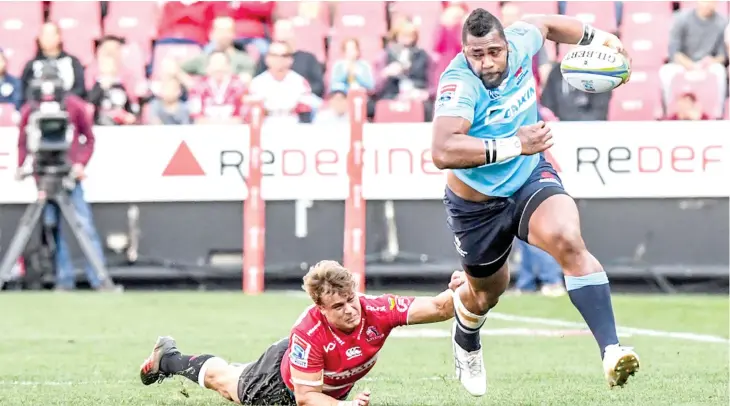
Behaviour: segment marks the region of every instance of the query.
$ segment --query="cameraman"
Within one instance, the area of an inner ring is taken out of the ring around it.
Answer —
[[[72,93],[64,92],[62,100],[69,117],[69,124],[73,125],[74,131],[73,141],[68,152],[68,158],[72,164],[71,176],[75,179],[75,186],[70,192],[70,201],[74,208],[84,231],[90,239],[99,257],[103,259],[104,255],[100,240],[94,225],[90,205],[85,201],[81,181],[85,176],[84,170],[92,155],[94,148],[94,135],[92,129],[92,123],[86,111],[86,103],[78,96]],[[63,291],[75,289],[75,273],[70,252],[62,231],[60,211],[56,204],[50,201],[44,208],[43,219],[44,227],[53,227],[53,237],[57,248],[55,261],[56,269],[55,289]],[[18,167],[17,180],[22,179],[24,163],[28,154],[26,129],[31,113],[39,108],[40,103],[29,97],[21,109],[21,120],[19,126],[18,149]],[[116,290],[115,286],[103,287],[92,267],[87,263],[86,272],[88,280],[92,288],[99,290]],[[59,80],[58,73],[54,67],[50,66],[44,68],[40,76],[41,80]],[[43,192],[39,191],[39,198],[44,198]]]

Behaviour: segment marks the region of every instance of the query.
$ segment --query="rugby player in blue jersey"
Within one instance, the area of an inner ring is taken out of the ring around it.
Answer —
[[[570,299],[583,317],[598,343],[606,379],[610,387],[623,385],[639,368],[639,358],[632,348],[619,345],[613,312],[608,279],[600,263],[588,252],[581,236],[579,215],[575,202],[564,190],[560,178],[541,153],[553,145],[551,130],[544,122],[538,122],[536,88],[532,70],[532,59],[542,46],[545,39],[572,45],[604,45],[626,54],[620,40],[612,34],[596,29],[573,18],[559,15],[529,16],[505,29],[491,13],[477,8],[465,20],[462,32],[463,51],[453,59],[439,80],[433,127],[432,153],[435,166],[448,171],[444,202],[446,207],[448,224],[454,235],[454,243],[469,281],[454,293],[455,319],[452,336],[457,375],[468,392],[475,396],[486,394],[487,382],[479,333],[489,310],[495,306],[509,284],[507,260],[515,236],[550,253],[562,266]]]

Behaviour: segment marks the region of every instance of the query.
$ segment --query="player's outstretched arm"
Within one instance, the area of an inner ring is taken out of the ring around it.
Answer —
[[[484,142],[478,138],[472,137],[467,135],[472,124],[468,120],[461,117],[445,116],[439,116],[434,119],[432,141],[432,159],[435,166],[440,169],[462,169],[478,167],[486,164],[486,151]]]
[[[448,289],[433,297],[416,297],[410,307],[407,316],[407,325],[435,323],[448,320],[454,316],[453,297],[454,291],[467,280],[463,271],[457,271],[452,274],[452,278]]]
[[[323,371],[312,373],[307,373],[300,371],[291,366],[291,375],[294,388],[294,394],[297,406],[368,406],[370,393],[364,392],[356,395],[354,400],[350,401],[340,401],[332,397],[322,393],[323,381]]]

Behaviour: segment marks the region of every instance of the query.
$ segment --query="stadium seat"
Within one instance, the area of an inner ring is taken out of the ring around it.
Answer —
[[[422,102],[418,101],[381,100],[376,103],[375,110],[374,121],[380,123],[398,123],[423,122],[425,118],[424,107]]]
[[[124,38],[128,44],[134,43],[139,45],[147,62],[152,46],[152,41],[156,34],[157,20],[159,16],[159,7],[157,3],[153,1],[143,1],[134,3],[134,7],[130,7],[128,2],[116,1],[110,1],[107,14],[104,21],[104,32],[105,34],[118,36]]]
[[[329,27],[330,12],[329,14],[329,2],[313,1],[280,1],[276,3],[276,15],[284,18],[293,19],[307,19],[306,14],[311,13],[316,14],[315,20]]]
[[[36,38],[43,21],[43,6],[41,1],[24,1],[2,2],[0,14],[0,47],[4,50],[8,60],[8,65],[7,69],[11,74],[20,75],[25,64],[36,53]]]
[[[334,13],[333,24],[333,28],[336,35],[349,37],[382,36],[387,32],[386,5],[386,1],[348,1],[346,2],[338,2]]]
[[[318,21],[294,18],[292,22],[294,26],[295,35],[297,39],[297,46],[299,50],[312,53],[320,62],[324,63],[326,58],[325,45],[325,37],[327,34],[327,27],[322,23]]]
[[[69,53],[77,57],[83,65],[88,65],[94,58],[93,52],[95,39],[99,38],[101,34],[101,8],[99,2],[51,2],[49,19],[58,24],[62,33],[64,49]]]
[[[672,12],[668,4],[660,2],[625,2],[621,30],[622,41],[632,57],[632,66],[644,68],[658,68],[666,61],[669,42],[669,32],[671,28],[671,22]]]
[[[192,44],[162,44],[155,46],[153,53],[154,53],[153,58],[155,62],[153,67],[152,78],[157,78],[163,65],[161,62],[167,58],[171,58],[179,62],[192,58],[200,54],[202,50],[198,45]]]
[[[495,15],[499,15],[499,2],[495,1],[465,1],[467,6],[470,11],[478,8],[482,8],[486,10]]]
[[[434,49],[435,35],[439,25],[439,20],[442,9],[441,3],[437,2],[417,2],[397,1],[392,3],[390,7],[391,13],[391,19],[394,14],[398,14],[408,16],[419,29],[419,46],[428,51]]]
[[[523,13],[528,14],[558,14],[558,1],[519,1],[518,4]]]
[[[618,88],[613,91],[609,106],[609,113],[608,117],[609,121],[636,121],[660,119],[663,113],[662,109],[660,84],[656,69],[651,71],[634,71],[629,84]]]
[[[719,96],[717,86],[717,80],[712,73],[704,71],[691,71],[683,74],[679,74],[674,77],[671,84],[670,102],[668,108],[668,115],[672,114],[676,111],[675,100],[684,93],[689,91],[695,94],[699,103],[703,106],[703,111],[713,119],[721,117],[721,105],[718,105],[719,101]]]
[[[7,126],[12,126],[16,125],[19,119],[19,114],[16,110],[14,104],[4,103],[0,103],[0,127]]]
[[[586,23],[589,23],[599,28],[607,31],[614,32],[617,26],[615,8],[614,2],[595,2],[569,1],[566,4],[565,15],[574,16]]]

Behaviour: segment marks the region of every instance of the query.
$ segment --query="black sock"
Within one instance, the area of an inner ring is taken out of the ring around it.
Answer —
[[[466,351],[471,352],[479,350],[481,348],[480,337],[480,329],[476,329],[476,330],[465,327],[456,317],[457,323],[456,330],[454,339],[459,346]]]
[[[199,375],[201,368],[206,361],[215,357],[212,355],[205,354],[196,356],[184,355],[178,352],[164,354],[161,359],[160,368],[161,372],[168,374],[180,375],[196,383],[199,381]]]
[[[610,286],[605,273],[601,272],[580,277],[565,276],[567,290],[571,301],[581,314],[592,333],[598,344],[602,359],[605,349],[609,345],[620,343],[617,336],[616,325],[611,301]]]
[[[471,352],[477,351],[481,348],[480,337],[480,330],[486,320],[486,315],[478,315],[471,312],[465,307],[461,301],[459,294],[455,292],[453,296],[456,325],[455,328],[454,340],[459,347],[466,351]]]

